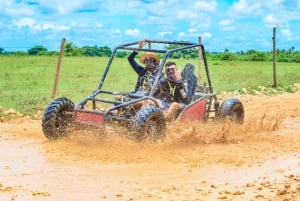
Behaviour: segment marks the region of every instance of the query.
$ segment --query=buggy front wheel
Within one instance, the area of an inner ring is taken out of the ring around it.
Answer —
[[[67,136],[68,130],[72,123],[73,123],[74,119],[73,110],[74,112],[74,105],[72,101],[66,98],[60,98],[53,100],[47,107],[44,112],[42,120],[42,129],[45,136],[50,140],[56,140],[61,138]]]
[[[134,136],[137,141],[142,141],[147,139],[155,141],[162,139],[165,137],[166,125],[166,120],[165,120],[163,112],[157,107],[153,106],[147,106],[142,108],[141,108],[136,115],[134,121],[133,132],[135,136]]]

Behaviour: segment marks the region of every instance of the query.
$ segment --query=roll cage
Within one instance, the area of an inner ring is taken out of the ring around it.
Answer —
[[[149,40],[143,40],[148,43],[148,48],[137,48],[139,41],[119,45],[114,48],[106,66],[103,73],[98,86],[96,90],[88,97],[79,102],[75,109],[79,111],[88,112],[85,108],[85,106],[88,101],[92,101],[92,105],[93,113],[98,113],[103,115],[107,118],[113,120],[123,120],[125,118],[113,115],[109,115],[110,112],[121,108],[125,108],[135,103],[143,100],[150,99],[158,105],[157,100],[153,96],[155,90],[155,86],[158,84],[159,78],[162,74],[164,65],[169,58],[172,53],[184,50],[195,48],[201,48],[201,57],[204,63],[207,81],[207,86],[205,83],[205,92],[197,90],[194,96],[198,98],[208,98],[208,102],[205,116],[206,121],[209,117],[209,113],[214,111],[210,109],[214,98],[216,101],[216,96],[213,90],[206,56],[204,46],[199,43],[181,42],[171,41]],[[126,95],[130,100],[125,102],[113,99],[97,98],[97,96],[101,94],[118,95],[124,95],[124,93],[106,90],[102,90],[102,87],[105,81],[107,75],[109,71],[114,58],[119,50],[129,50],[133,51],[136,50],[146,52],[163,53],[160,63],[158,67],[158,74],[155,79],[153,86],[148,96],[143,95],[135,93],[127,93]],[[111,104],[113,106],[104,111],[98,111],[96,106],[98,102],[103,103]],[[164,45],[175,45],[174,48],[167,49],[159,48],[155,48],[155,45],[161,46]],[[200,85],[198,84],[198,90]]]

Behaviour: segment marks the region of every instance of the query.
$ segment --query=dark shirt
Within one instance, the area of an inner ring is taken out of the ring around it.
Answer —
[[[158,88],[158,92],[155,95],[156,98],[163,100],[170,103],[173,102],[177,102],[187,104],[187,93],[184,85],[182,81],[174,82],[170,81],[166,78],[161,78],[159,82]]]
[[[150,72],[145,70],[145,68],[138,64],[134,59],[135,57],[138,53],[134,51],[128,56],[128,60],[134,71],[138,74],[138,79],[135,88],[135,92],[139,90],[146,90],[147,93],[149,93],[155,80],[155,78],[158,73],[157,69],[154,73],[152,73]]]
[[[134,51],[128,56],[128,60],[130,64],[134,70],[139,76],[143,76],[146,72],[144,68],[145,67],[140,66],[134,59],[135,57],[138,53]]]

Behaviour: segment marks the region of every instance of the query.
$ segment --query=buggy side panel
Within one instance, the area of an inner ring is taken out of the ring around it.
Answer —
[[[190,104],[186,106],[179,116],[178,119],[178,120],[183,121],[188,121],[199,120],[201,121],[205,119],[206,107],[206,105],[207,99],[205,98],[201,99],[199,99]]]
[[[100,126],[104,124],[104,115],[102,114],[96,113],[89,111],[76,111],[75,120],[75,122],[91,125],[98,126]]]

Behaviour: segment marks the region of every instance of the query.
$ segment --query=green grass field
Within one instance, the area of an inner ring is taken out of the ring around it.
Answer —
[[[1,71],[0,88],[1,94],[0,105],[4,110],[13,108],[25,114],[32,114],[39,110],[44,110],[45,107],[51,100],[57,62],[58,58],[54,56],[0,56],[0,67]],[[216,93],[218,94],[224,91],[240,91],[244,88],[249,91],[260,88],[258,86],[269,87],[273,84],[273,68],[271,62],[245,62],[215,61],[209,60],[208,63],[213,87]],[[64,96],[69,98],[75,103],[88,96],[97,88],[102,74],[109,58],[91,57],[64,57],[62,63],[58,88],[56,97]],[[123,92],[133,90],[137,77],[128,63],[127,59],[115,59],[112,64],[112,68],[104,85],[104,89],[111,89]],[[292,91],[293,84],[300,83],[300,65],[296,63],[277,63],[277,83],[280,90]],[[197,65],[197,60],[175,60],[182,69],[188,61]],[[203,77],[206,76],[202,71]]]

